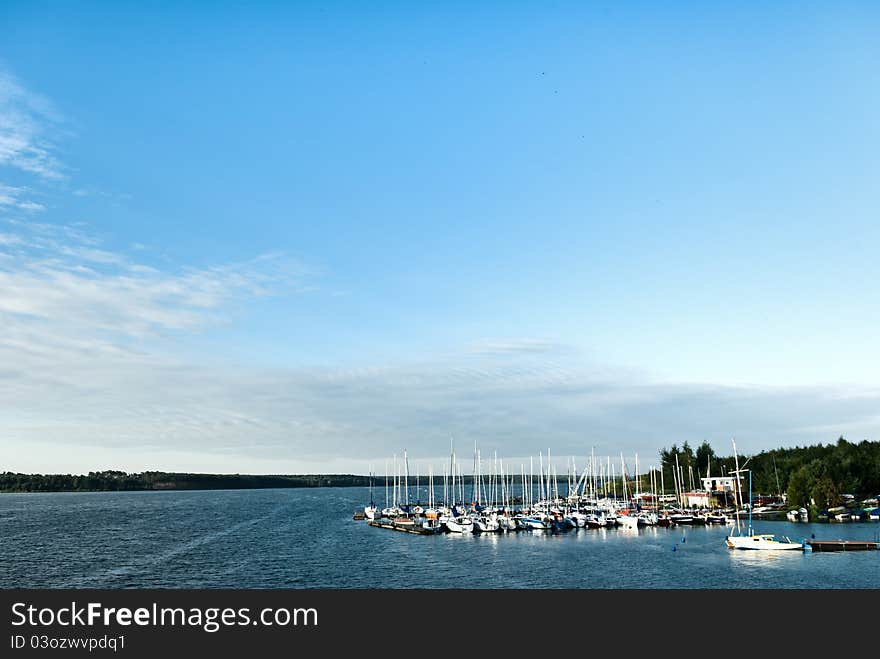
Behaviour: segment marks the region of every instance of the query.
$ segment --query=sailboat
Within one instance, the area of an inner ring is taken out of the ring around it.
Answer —
[[[637,515],[630,515],[630,506],[635,506],[628,497],[627,490],[626,466],[623,455],[621,452],[621,481],[623,493],[623,499],[627,504],[627,508],[622,510],[617,517],[617,524],[628,529],[637,529],[639,525],[639,519]]]
[[[773,534],[755,534],[752,525],[752,485],[751,470],[740,469],[734,440],[733,444],[736,470],[732,473],[736,474],[735,482],[738,494],[736,498],[737,508],[737,528],[734,534],[729,535],[725,539],[727,546],[732,549],[757,550],[804,550],[804,544],[791,541],[787,536],[778,537]],[[749,520],[747,532],[744,536],[742,532],[739,512],[740,512],[742,496],[740,481],[740,474],[747,470],[749,474]]]
[[[450,514],[441,518],[441,521],[449,533],[470,534],[474,532],[474,524],[471,518],[464,514],[464,511],[457,509],[456,504],[455,476],[457,468],[454,449],[452,449],[450,461],[452,502],[450,508]],[[459,487],[463,489],[463,482],[459,471]],[[461,491],[458,498],[463,499],[463,494]]]
[[[378,509],[374,502],[373,495],[373,481],[374,475],[371,467],[370,474],[370,501],[369,506],[364,507],[364,512],[365,516],[368,520],[372,520],[377,519]]]

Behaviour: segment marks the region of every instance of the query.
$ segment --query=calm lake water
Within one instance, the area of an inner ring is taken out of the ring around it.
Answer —
[[[880,551],[837,553],[731,551],[723,544],[728,528],[706,527],[628,530],[580,530],[557,535],[531,532],[478,536],[418,536],[374,528],[351,519],[352,512],[369,498],[367,488],[306,489],[173,492],[0,494],[0,587],[119,588],[599,588],[880,588]],[[877,539],[880,524],[799,524],[756,521],[756,532],[774,532],[797,540],[815,534],[816,539]]]

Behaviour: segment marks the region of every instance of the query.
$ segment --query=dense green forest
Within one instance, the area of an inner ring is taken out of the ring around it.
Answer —
[[[880,442],[863,441],[855,444],[841,436],[836,443],[765,451],[751,456],[739,456],[739,465],[751,470],[754,493],[772,494],[787,493],[789,504],[793,506],[809,506],[813,501],[819,509],[843,504],[843,494],[852,494],[858,499],[880,495]],[[709,468],[712,475],[724,475],[735,469],[733,456],[718,457],[708,442],[703,442],[695,451],[686,442],[680,447],[674,445],[660,451],[664,483],[667,491],[673,491],[673,474],[677,456],[684,475],[685,487],[690,488],[690,472],[699,488],[699,477],[705,477]]]
[[[136,473],[108,470],[83,475],[0,473],[0,492],[100,491],[169,490],[241,489],[366,486],[370,483],[368,476],[331,474],[325,475],[254,475],[173,473],[154,471]]]

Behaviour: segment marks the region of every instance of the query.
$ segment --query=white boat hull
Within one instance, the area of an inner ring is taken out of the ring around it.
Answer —
[[[452,533],[467,534],[473,533],[474,526],[473,521],[469,520],[459,519],[458,520],[448,519],[445,523],[447,530]]]
[[[546,530],[549,528],[549,524],[545,523],[543,520],[539,520],[535,518],[525,518],[521,520],[521,522],[524,528],[534,530]]]
[[[785,539],[779,540],[771,535],[753,535],[751,536],[728,536],[726,539],[727,546],[733,549],[752,550],[804,550],[804,544],[792,542]]]
[[[617,524],[624,528],[637,529],[639,525],[639,518],[637,517],[626,515],[618,516]]]
[[[473,531],[481,533],[492,533],[500,531],[500,525],[496,520],[488,519],[478,519],[473,524]]]

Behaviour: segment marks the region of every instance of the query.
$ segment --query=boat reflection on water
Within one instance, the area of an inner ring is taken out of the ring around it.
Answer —
[[[807,552],[799,551],[730,551],[728,554],[732,566],[737,567],[759,567],[776,566],[781,567],[789,565],[795,560],[803,560]]]

